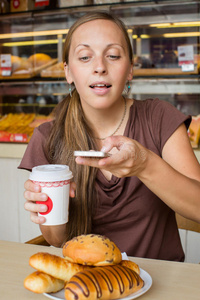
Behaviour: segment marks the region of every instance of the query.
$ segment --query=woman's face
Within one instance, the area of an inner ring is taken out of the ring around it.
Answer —
[[[132,66],[130,62],[127,44],[123,33],[120,29],[114,22],[107,20],[94,20],[83,24],[78,28],[77,28],[73,34],[70,47],[68,65],[65,69],[66,76],[68,83],[74,83],[79,94],[83,108],[87,109],[90,106],[97,109],[105,109],[109,107],[121,98],[122,92],[124,88],[126,81],[132,79]]]

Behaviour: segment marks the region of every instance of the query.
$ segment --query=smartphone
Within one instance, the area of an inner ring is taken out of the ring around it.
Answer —
[[[111,154],[100,151],[74,151],[74,156],[88,157],[95,158],[100,158],[109,157]]]

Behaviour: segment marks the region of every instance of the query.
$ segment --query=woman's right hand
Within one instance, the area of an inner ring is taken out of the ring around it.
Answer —
[[[24,185],[25,190],[24,195],[24,199],[25,197],[26,201],[24,205],[25,210],[30,211],[30,217],[31,221],[37,224],[41,224],[45,223],[46,219],[42,216],[38,216],[38,212],[46,212],[47,208],[48,207],[44,204],[37,204],[36,201],[46,201],[48,197],[45,193],[41,193],[41,188],[39,185],[35,184],[30,180],[27,180]]]
[[[30,217],[31,221],[37,224],[41,224],[45,223],[46,219],[42,216],[38,216],[39,211],[40,212],[45,212],[47,211],[47,207],[44,202],[44,204],[37,204],[36,201],[43,201],[45,202],[48,198],[47,194],[41,192],[41,188],[39,185],[35,184],[30,180],[27,180],[24,185],[25,190],[24,195],[24,199],[25,197],[26,201],[24,205],[25,210],[30,211]],[[76,185],[73,181],[70,185],[70,197],[75,197],[75,193]]]

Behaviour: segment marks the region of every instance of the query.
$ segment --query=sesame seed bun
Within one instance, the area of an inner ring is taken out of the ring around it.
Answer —
[[[117,246],[111,240],[104,236],[92,234],[86,235],[80,235],[65,243],[63,247],[63,256],[69,261],[75,263],[86,265],[100,266],[111,265],[117,264],[121,262],[122,258],[121,253]]]

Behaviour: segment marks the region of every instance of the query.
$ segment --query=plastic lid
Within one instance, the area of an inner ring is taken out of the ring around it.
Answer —
[[[68,180],[72,178],[73,176],[71,171],[70,171],[68,166],[64,165],[56,165],[51,164],[47,165],[43,165],[37,166],[32,169],[32,173],[30,174],[29,179],[36,181],[40,181],[44,182],[51,181],[55,181]]]

